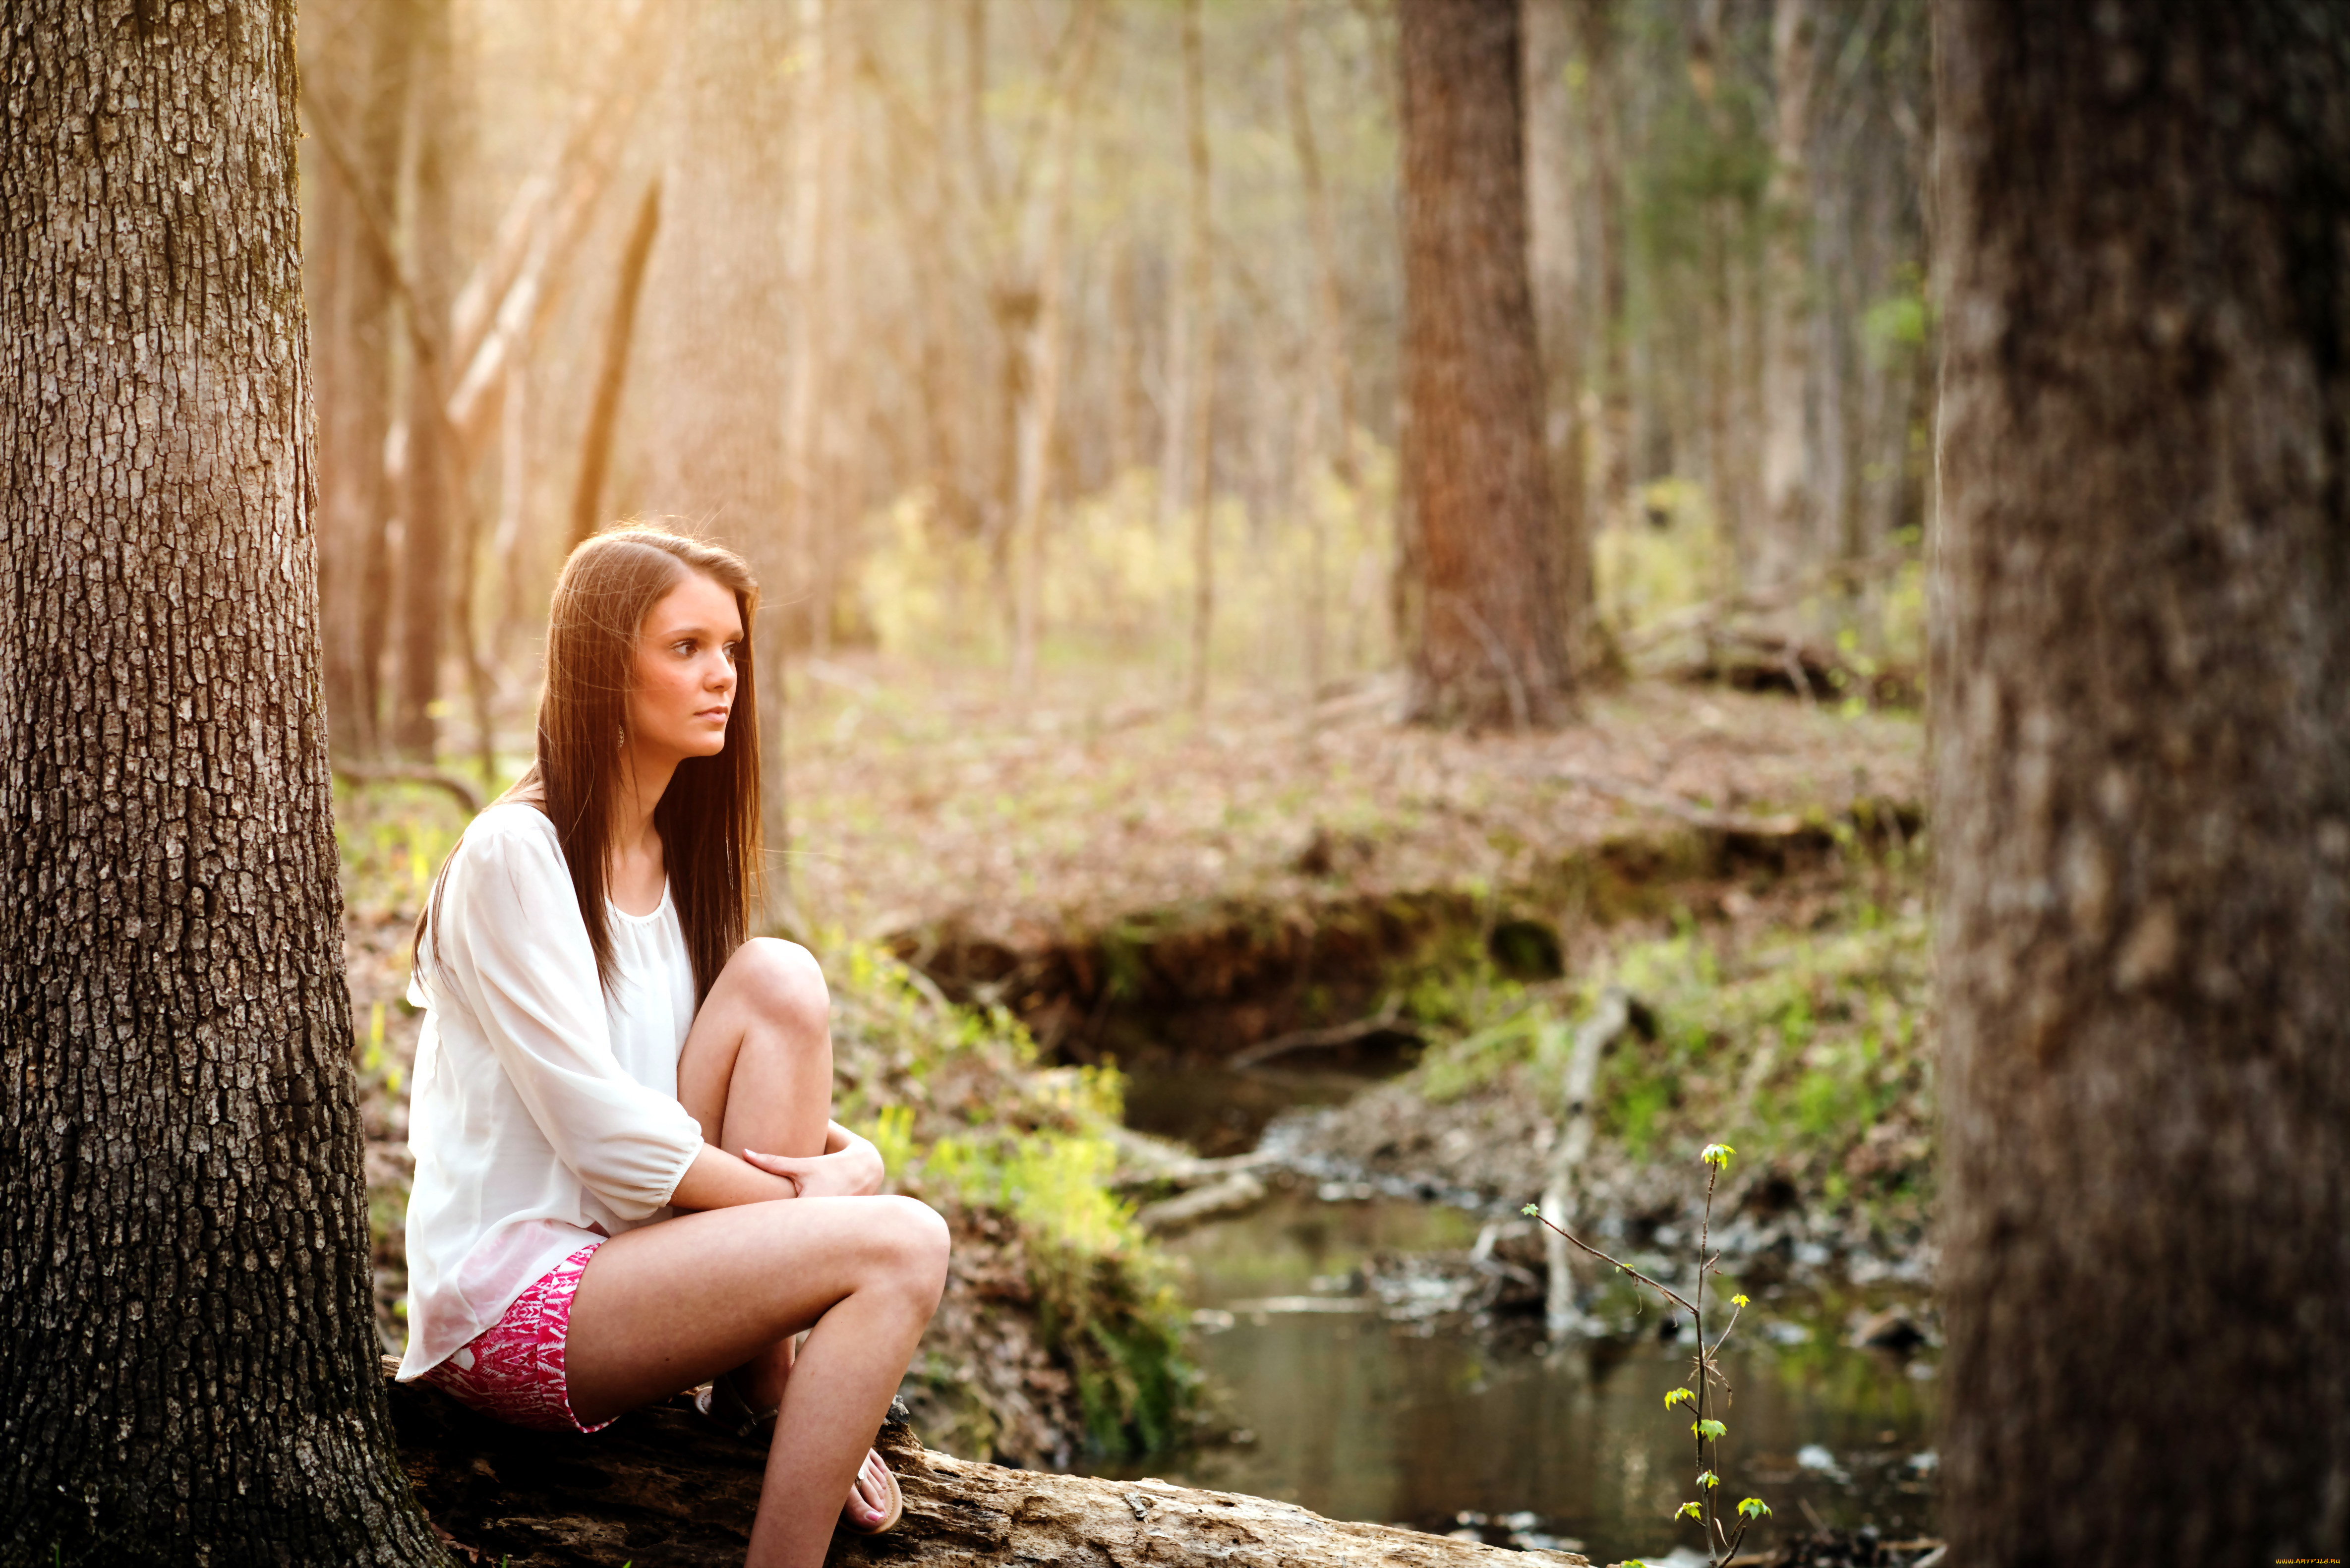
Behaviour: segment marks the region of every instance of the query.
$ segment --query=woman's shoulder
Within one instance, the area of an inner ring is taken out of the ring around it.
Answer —
[[[452,858],[453,864],[550,865],[560,869],[565,864],[559,839],[551,820],[533,804],[507,799],[492,805],[477,815],[467,826]]]

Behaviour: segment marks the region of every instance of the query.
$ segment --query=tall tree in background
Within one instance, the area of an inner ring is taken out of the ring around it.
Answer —
[[[1521,119],[1521,45],[1519,7],[1477,0],[1406,0],[1399,6],[1406,300],[1404,462],[1423,595],[1412,653],[1413,713],[1423,721],[1524,725],[1555,723],[1566,716],[1570,680],[1555,562],[1556,529],[1543,439],[1543,387],[1528,272],[1527,213]]]
[[[785,233],[788,74],[796,30],[792,8],[756,0],[684,0],[672,10],[671,74],[661,96],[671,116],[659,223],[641,318],[643,383],[632,403],[641,468],[639,510],[702,529],[745,555],[760,577],[765,608],[755,629],[771,915],[780,913],[785,894],[784,669],[788,598],[806,579],[792,568],[785,524],[793,493],[784,437],[794,350],[788,333]]]
[[[1017,337],[1014,533],[1012,540],[1014,603],[1012,686],[1020,701],[1032,699],[1042,627],[1047,485],[1063,382],[1069,240],[1076,128],[1092,70],[1101,0],[1076,0],[1065,42],[1062,78],[1055,85],[1037,155],[1045,161],[1024,214],[1022,244],[1028,286],[1022,290],[1024,327]]]
[[[1940,725],[1935,782],[1943,1106],[1944,1510],[1955,1563],[2256,1563],[2341,1553],[2350,1530],[2350,32],[2334,9],[2272,0],[2085,9],[2012,0],[1947,0],[1936,7],[1939,265],[1947,325],[1933,705]]]
[[[1627,348],[1627,249],[1626,242],[1619,52],[1616,36],[1618,0],[1577,0],[1585,74],[1583,99],[1597,272],[1594,334],[1599,348],[1601,410],[1597,445],[1598,522],[1626,519],[1630,511],[1632,399]]]
[[[1773,119],[1772,169],[1765,202],[1761,436],[1761,508],[1744,548],[1744,585],[1752,589],[1776,587],[1801,574],[1831,541],[1821,539],[1810,460],[1813,306],[1809,247],[1811,192],[1808,156],[1813,111],[1815,47],[1813,0],[1774,0],[1772,34],[1775,100]]]
[[[1185,374],[1170,381],[1180,389],[1182,415],[1170,421],[1169,459],[1177,466],[1169,481],[1171,494],[1187,494],[1192,512],[1193,597],[1189,701],[1194,713],[1205,710],[1214,601],[1212,460],[1216,342],[1213,294],[1210,149],[1208,140],[1201,0],[1181,0],[1181,48],[1184,127],[1187,170],[1188,217],[1180,352]]]
[[[1556,592],[1574,631],[1589,635],[1594,597],[1585,508],[1586,477],[1585,434],[1579,404],[1582,383],[1580,286],[1575,183],[1571,159],[1574,103],[1567,78],[1574,50],[1572,0],[1523,0],[1524,109],[1529,226],[1529,266],[1544,389],[1544,443],[1549,463],[1555,533]],[[1577,671],[1590,664],[1588,652],[1569,643],[1569,654]]]
[[[403,449],[397,620],[398,663],[391,713],[391,741],[401,755],[421,762],[432,762],[437,744],[441,664],[451,621],[451,576],[460,502],[460,456],[444,412],[448,368],[416,362],[408,376]],[[453,202],[461,151],[456,143],[458,111],[451,0],[399,0],[400,23],[410,29],[414,53],[411,108],[417,139],[407,261],[412,296],[408,305],[437,331],[450,313],[456,267]]]
[[[436,1563],[444,1560],[398,1470],[379,1368],[319,673],[308,404],[296,198],[294,14],[288,0],[210,11],[48,0],[11,7],[0,59],[13,98],[0,173],[0,356],[16,396],[0,410],[0,1551],[16,1562]]]
[[[304,48],[325,57],[305,61],[314,112],[334,117],[334,146],[349,149],[350,168],[316,170],[305,259],[317,410],[319,565],[326,697],[336,751],[364,757],[376,753],[390,579],[387,523],[393,504],[382,457],[392,418],[394,347],[400,325],[390,231],[407,108],[413,34],[403,7],[390,4],[318,9],[305,34]]]

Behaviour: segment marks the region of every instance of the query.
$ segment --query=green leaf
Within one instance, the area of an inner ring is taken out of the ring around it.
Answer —
[[[1672,1389],[1664,1396],[1665,1406],[1669,1410],[1682,1402],[1694,1400],[1695,1395],[1690,1389],[1684,1387]]]
[[[1685,1516],[1691,1519],[1701,1519],[1701,1509],[1697,1501],[1689,1501],[1682,1504],[1677,1511],[1676,1517]]]
[[[1710,1489],[1720,1486],[1720,1478],[1713,1472],[1708,1470],[1700,1473],[1695,1480],[1700,1486]]]
[[[1737,1511],[1743,1517],[1753,1519],[1769,1516],[1773,1511],[1760,1498],[1747,1498],[1740,1502]]]
[[[1731,1299],[1734,1306],[1742,1308],[1745,1305],[1750,1303],[1750,1298],[1742,1293],[1734,1295]]]
[[[1726,1427],[1718,1420],[1708,1418],[1693,1423],[1691,1431],[1701,1438],[1717,1439],[1726,1435]]]
[[[1521,1211],[1523,1216],[1530,1217],[1539,1217],[1539,1205],[1534,1203],[1528,1203],[1523,1207]]]
[[[1716,1143],[1705,1146],[1700,1154],[1700,1160],[1719,1171],[1726,1168],[1734,1149],[1726,1144]]]

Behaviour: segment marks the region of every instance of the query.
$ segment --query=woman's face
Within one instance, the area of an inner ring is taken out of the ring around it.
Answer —
[[[733,592],[704,575],[691,572],[678,586],[655,604],[644,620],[638,638],[634,687],[629,700],[628,744],[641,761],[677,760],[722,753],[737,683],[735,659],[744,632]]]

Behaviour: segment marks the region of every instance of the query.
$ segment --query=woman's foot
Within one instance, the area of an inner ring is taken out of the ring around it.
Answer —
[[[903,1501],[897,1480],[877,1451],[868,1449],[850,1496],[842,1511],[843,1522],[851,1530],[863,1534],[877,1535],[893,1529],[903,1516]]]
[[[902,1496],[894,1476],[877,1451],[869,1449],[841,1511],[843,1521],[849,1529],[863,1534],[880,1534],[895,1527],[903,1514]],[[724,1374],[696,1393],[695,1407],[701,1415],[739,1438],[764,1438],[777,1413],[776,1408],[754,1409],[736,1389],[733,1374]]]

